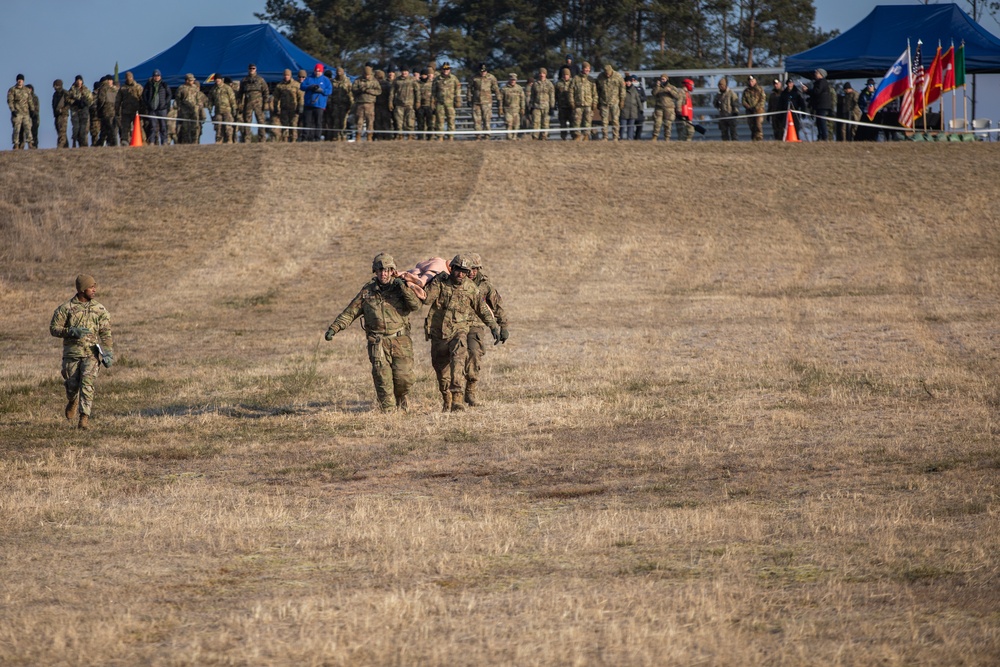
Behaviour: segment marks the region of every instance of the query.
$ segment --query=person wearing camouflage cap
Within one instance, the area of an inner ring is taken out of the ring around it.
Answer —
[[[573,139],[579,141],[589,140],[591,136],[590,132],[592,115],[597,108],[597,90],[596,85],[590,76],[591,68],[589,62],[585,61],[581,64],[580,72],[571,79],[570,90],[573,108],[573,126],[581,129],[573,131]]]
[[[110,317],[106,308],[95,300],[98,286],[95,279],[86,273],[75,278],[76,296],[56,309],[50,323],[50,335],[63,339],[62,372],[67,398],[65,416],[72,424],[79,414],[78,429],[88,429],[95,392],[95,384],[100,366],[110,367],[114,360]]]
[[[380,253],[372,260],[373,279],[367,283],[329,327],[324,337],[328,342],[360,316],[367,339],[367,346],[378,403],[382,411],[390,411],[395,407],[404,411],[408,409],[407,394],[414,380],[412,344],[409,315],[420,308],[420,300],[409,285],[398,275],[394,259],[386,253]]]
[[[470,263],[469,279],[475,283],[487,305],[494,315],[500,329],[499,342],[504,343],[509,339],[509,321],[504,310],[502,297],[483,270],[482,257],[477,253],[467,253]],[[484,329],[478,321],[474,321],[467,336],[468,353],[465,365],[465,387],[464,402],[471,406],[478,406],[477,387],[482,358],[486,352],[484,341]]]
[[[25,80],[24,75],[18,73],[14,86],[7,91],[7,100],[11,115],[11,121],[13,128],[12,145],[15,150],[30,148],[32,143],[32,138],[30,112],[32,102],[31,93],[24,85]]]
[[[521,122],[526,110],[526,96],[524,90],[517,82],[517,73],[509,73],[507,84],[503,87],[499,102],[499,114],[505,118],[505,125],[508,132],[508,139],[515,140],[519,138],[517,131],[521,128]]]
[[[488,133],[491,129],[493,103],[495,99],[500,101],[498,112],[500,116],[504,116],[503,103],[499,86],[497,79],[488,70],[484,62],[479,69],[479,74],[470,81],[468,87],[474,127],[477,132],[486,132],[482,134],[477,134],[476,138],[480,140],[488,140],[490,137]]]
[[[456,129],[455,125],[456,109],[462,107],[461,90],[461,84],[456,76],[452,75],[450,64],[446,62],[442,65],[440,76],[436,76],[433,81],[432,90],[435,112],[435,130],[442,133],[448,130],[448,134],[442,137],[446,140],[451,140]],[[439,141],[443,139],[440,134],[435,139]]]
[[[178,118],[177,139],[177,144],[197,144],[200,140],[200,125],[202,106],[199,87],[197,85],[193,74],[187,73],[183,84],[178,87],[175,97]]]
[[[372,140],[375,129],[375,107],[376,101],[382,90],[380,83],[374,78],[372,66],[365,66],[362,74],[353,82],[352,91],[356,104],[355,106],[357,141]]]
[[[495,341],[501,341],[501,329],[478,287],[470,277],[473,262],[467,255],[458,254],[450,261],[450,273],[440,273],[428,284],[424,301],[429,306],[424,325],[425,336],[431,343],[431,359],[443,401],[442,408],[444,412],[464,410],[463,397],[465,386],[465,369],[468,352],[468,334],[476,319],[481,320],[490,328]]]
[[[625,84],[622,75],[614,70],[612,65],[606,64],[603,71],[597,78],[596,85],[598,93],[598,105],[601,117],[603,139],[618,141],[620,137],[620,116],[625,98]]]
[[[279,142],[296,142],[298,137],[298,129],[299,117],[304,113],[305,95],[300,83],[293,79],[291,69],[284,69],[283,78],[275,87],[272,97],[273,108],[272,113],[272,120],[277,118],[279,127],[276,131],[276,137]]]

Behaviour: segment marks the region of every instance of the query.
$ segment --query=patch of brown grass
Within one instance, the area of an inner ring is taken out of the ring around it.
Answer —
[[[999,657],[997,512],[1000,350],[1000,227],[991,192],[1000,157],[987,145],[583,145],[461,142],[442,144],[255,146],[0,153],[0,489],[0,605],[0,662],[7,664],[695,664],[994,664]],[[416,336],[417,382],[409,415],[376,413],[363,339],[356,325],[328,344],[321,333],[366,279],[371,255],[387,249],[404,265],[469,249],[482,253],[512,317],[511,342],[489,350],[484,367],[484,407],[459,415],[439,415],[427,344]],[[117,365],[100,377],[93,431],[79,434],[62,421],[57,342],[45,332],[50,315],[83,269],[96,273],[115,324]]]

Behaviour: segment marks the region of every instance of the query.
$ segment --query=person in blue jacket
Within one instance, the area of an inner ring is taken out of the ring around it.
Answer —
[[[323,75],[324,67],[322,63],[317,63],[314,68],[312,76],[306,78],[300,85],[305,94],[304,103],[304,117],[303,124],[305,141],[317,141],[321,140],[323,125],[323,119],[328,97],[332,94],[332,85],[329,79]]]

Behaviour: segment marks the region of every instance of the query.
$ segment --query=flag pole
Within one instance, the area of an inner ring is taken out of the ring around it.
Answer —
[[[957,92],[953,86],[952,93],[952,118],[953,120],[957,118],[957,104],[956,100],[957,96]],[[955,55],[953,38],[951,42],[952,60],[952,69],[953,67],[952,75],[954,78]],[[967,127],[963,127],[963,131],[968,129]]]
[[[920,85],[920,94],[919,103],[921,108],[920,111],[924,135],[927,135],[927,125],[925,97],[925,81],[923,80],[923,56],[921,52],[922,40],[918,38],[917,51],[920,58],[921,80],[914,81],[914,86]],[[917,102],[916,91],[914,94],[914,113],[917,112],[916,106]]]

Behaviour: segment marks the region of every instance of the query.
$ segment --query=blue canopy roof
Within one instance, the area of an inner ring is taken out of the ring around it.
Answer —
[[[842,34],[814,48],[787,58],[785,64],[785,71],[806,74],[823,67],[831,78],[844,78],[862,76],[881,77],[906,48],[908,38],[915,50],[917,40],[922,40],[925,66],[930,63],[939,41],[946,51],[953,41],[956,48],[965,40],[966,73],[1000,73],[1000,40],[971,19],[956,3],[931,5],[879,5],[862,21]]]
[[[280,81],[286,68],[296,73],[302,68],[311,73],[315,63],[322,62],[300,49],[268,24],[195,27],[181,40],[165,51],[130,69],[138,82],[143,83],[151,77],[154,69],[160,69],[163,80],[170,86],[182,85],[186,73],[192,73],[201,82],[213,74],[241,79],[247,74],[248,65],[253,62],[257,67],[257,73],[269,82]]]

